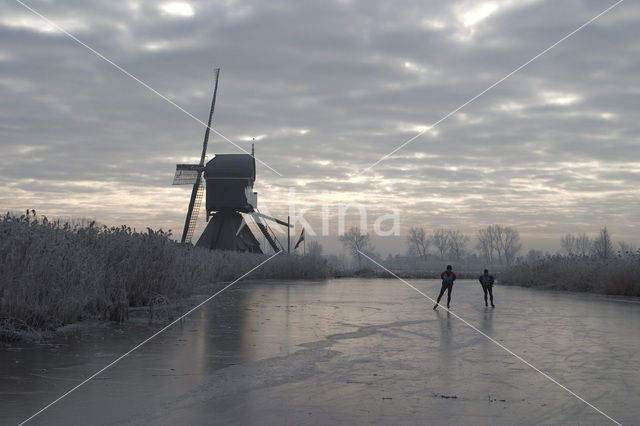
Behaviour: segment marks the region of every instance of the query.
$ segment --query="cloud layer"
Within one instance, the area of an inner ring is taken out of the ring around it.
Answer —
[[[214,128],[248,151],[254,137],[257,156],[284,176],[259,165],[256,186],[260,199],[273,215],[287,216],[290,187],[295,189],[298,203],[317,206],[358,201],[370,207],[372,215],[383,212],[378,203],[394,203],[402,210],[402,226],[455,227],[470,233],[493,222],[517,227],[525,237],[557,239],[565,232],[593,232],[605,225],[620,239],[639,242],[640,125],[638,120],[640,47],[637,36],[640,6],[626,1],[368,171],[363,170],[611,5],[595,1],[430,1],[337,1],[315,2],[271,1],[109,2],[37,1],[26,4],[205,122],[212,90],[213,67],[222,68]],[[4,210],[36,209],[52,216],[91,216],[104,223],[181,229],[189,195],[185,187],[170,187],[175,163],[198,161],[204,130],[203,126],[19,4],[3,0],[0,22],[0,203]],[[214,134],[209,154],[239,151]],[[311,208],[310,221],[319,221],[319,212]]]

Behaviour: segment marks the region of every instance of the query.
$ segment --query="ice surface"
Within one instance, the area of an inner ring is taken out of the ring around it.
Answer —
[[[433,304],[397,280],[346,279],[317,282],[240,282],[178,324],[35,418],[31,424],[210,424],[214,423],[281,424],[372,423],[383,424],[608,424],[607,419],[446,312],[432,310]],[[640,418],[640,301],[634,299],[495,286],[496,309],[485,308],[480,284],[459,279],[453,289],[452,310],[623,424],[637,423]],[[49,345],[20,344],[0,349],[0,424],[14,424],[23,420],[154,332],[150,326],[127,324],[123,326],[105,326],[58,339]],[[411,280],[413,285],[435,298],[440,286],[437,280]]]

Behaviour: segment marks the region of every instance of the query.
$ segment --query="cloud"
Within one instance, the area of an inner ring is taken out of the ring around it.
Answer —
[[[24,12],[17,14],[9,14],[0,19],[0,25],[12,29],[32,31],[37,33],[48,34],[59,33],[58,27],[62,28],[66,31],[80,32],[88,29],[85,23],[77,19],[69,18],[54,19],[55,25],[46,21],[39,17],[34,15],[29,12]]]
[[[403,230],[412,224],[459,227],[470,232],[493,221],[515,226],[531,237],[543,228],[545,235],[594,230],[606,224],[615,235],[639,241],[637,188],[640,123],[636,119],[639,58],[635,34],[640,7],[628,1],[593,23],[357,179],[356,174],[600,12],[606,5],[576,0],[571,2],[459,1],[348,2],[230,1],[212,2],[109,2],[105,1],[36,3],[33,7],[206,123],[216,65],[222,68],[213,127],[248,151],[253,141],[258,157],[285,175],[281,178],[259,164],[256,191],[274,214],[286,216],[288,187],[297,187],[299,200],[360,200],[367,203],[396,202],[402,209]],[[205,128],[69,38],[57,32],[16,3],[6,3],[0,27],[0,205],[11,211],[26,208],[92,217],[108,223],[180,229],[189,194],[185,187],[170,187],[175,163],[198,161]],[[209,155],[239,152],[220,137],[211,135]]]
[[[180,17],[190,17],[194,16],[195,12],[193,8],[189,3],[183,2],[167,2],[169,3],[164,3],[158,6],[160,10],[162,15],[166,15]]]

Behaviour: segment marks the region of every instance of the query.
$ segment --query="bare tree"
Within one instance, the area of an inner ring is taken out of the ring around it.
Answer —
[[[576,254],[583,257],[590,253],[592,244],[591,240],[584,232],[580,234],[576,237],[575,248]]]
[[[458,261],[463,257],[466,251],[466,246],[470,239],[468,236],[457,230],[449,230],[448,234],[449,252],[452,258]]]
[[[523,247],[520,241],[519,233],[515,228],[507,227],[503,228],[502,237],[502,250],[504,257],[505,262],[509,265],[513,264],[515,260],[517,255]]]
[[[592,246],[594,255],[600,258],[605,259],[611,258],[613,255],[613,246],[610,235],[606,227],[601,229],[599,235],[594,240]]]
[[[345,248],[357,260],[359,269],[361,266],[361,253],[371,253],[374,249],[368,234],[364,234],[356,227],[351,227],[349,230],[338,238]]]
[[[492,241],[495,249],[497,253],[498,261],[500,263],[504,263],[505,258],[504,251],[505,247],[504,240],[504,228],[500,225],[495,224],[488,227],[491,229]]]
[[[479,230],[477,235],[478,241],[478,247],[481,251],[487,262],[492,263],[497,263],[502,262],[503,254],[503,249],[502,238],[503,228],[499,225],[491,225]]]
[[[441,228],[441,229],[434,230],[430,237],[430,239],[433,244],[440,253],[440,259],[444,260],[445,254],[447,251],[449,244],[449,231]]]
[[[478,241],[477,247],[480,249],[487,262],[491,263],[495,262],[511,264],[515,259],[518,253],[522,248],[520,241],[519,232],[513,228],[509,227],[505,227],[495,224],[479,230],[477,235]]]
[[[427,259],[428,250],[431,243],[430,239],[425,235],[425,230],[421,227],[413,227],[409,229],[409,234],[407,237],[407,241],[409,245],[409,250],[413,252],[423,259]]]
[[[478,243],[476,244],[476,248],[480,251],[482,256],[488,264],[494,263],[494,252],[493,243],[490,231],[490,228],[483,228],[478,231],[477,236]]]
[[[577,245],[577,237],[572,234],[569,233],[562,237],[561,238],[561,246],[567,254],[567,255],[571,256],[576,255],[577,249],[576,251]]]

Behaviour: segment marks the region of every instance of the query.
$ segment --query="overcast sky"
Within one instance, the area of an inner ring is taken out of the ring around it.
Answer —
[[[363,170],[615,3],[601,0],[389,1],[106,1],[61,1],[25,0],[25,3],[205,123],[213,87],[213,68],[222,68],[213,128],[249,151],[251,138],[256,138],[256,156],[283,176],[259,163],[255,188],[262,206],[275,216],[287,217],[291,190],[295,191],[296,207],[310,206],[306,219],[320,232],[319,209],[324,201],[330,214],[337,214],[339,203],[358,201],[367,207],[369,232],[376,217],[391,211],[379,203],[393,203],[399,208],[402,234],[411,226],[457,228],[472,235],[481,227],[495,223],[517,227],[527,247],[556,249],[561,235],[568,232],[593,234],[606,225],[616,240],[640,243],[640,4],[626,0],[371,169]],[[181,234],[190,188],[171,185],[176,162],[198,162],[205,127],[15,1],[0,0],[0,207],[7,212],[32,208],[47,216],[85,216],[106,224],[171,229]],[[213,134],[208,154],[241,152],[222,138]],[[335,235],[337,223],[333,217],[329,225]]]

